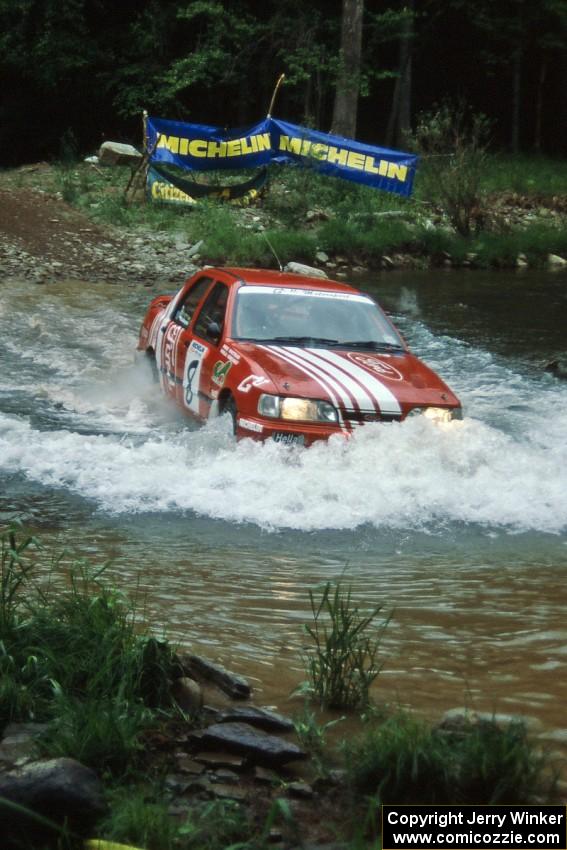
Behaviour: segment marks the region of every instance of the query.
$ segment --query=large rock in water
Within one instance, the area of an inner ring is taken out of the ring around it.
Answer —
[[[185,654],[178,657],[182,667],[189,675],[199,677],[215,684],[224,692],[234,699],[245,699],[250,696],[251,688],[248,682],[242,677],[227,670],[222,666],[200,656],[189,654]]]
[[[83,834],[90,829],[92,823],[105,812],[102,786],[96,774],[89,768],[70,758],[58,758],[52,760],[32,762],[21,768],[0,774],[0,797],[40,817],[61,825],[65,820],[72,830]],[[5,805],[0,805],[0,832],[2,850],[6,850],[22,836],[31,837],[39,844],[47,834],[53,838],[54,832],[36,819]]]
[[[307,754],[296,745],[277,736],[266,733],[244,723],[222,723],[209,726],[200,736],[200,744],[206,748],[225,749],[229,752],[233,752],[244,755],[251,763],[270,766],[279,766],[291,761],[307,758]]]
[[[552,361],[545,366],[545,371],[550,373],[554,375],[554,376],[563,380],[567,380],[567,360],[561,360],[557,359]]]
[[[238,706],[221,712],[217,722],[221,723],[236,722],[245,723],[250,725],[267,731],[278,732],[294,732],[294,726],[292,721],[284,716],[268,709],[249,706],[242,707]]]

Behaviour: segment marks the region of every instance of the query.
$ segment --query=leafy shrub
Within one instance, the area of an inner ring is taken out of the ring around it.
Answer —
[[[468,236],[481,220],[484,202],[483,177],[486,159],[488,124],[486,116],[471,114],[461,102],[455,106],[445,104],[434,111],[420,115],[414,135],[409,140],[422,158],[417,177],[422,195],[426,200],[442,207],[456,231],[463,236]]]
[[[293,720],[296,734],[302,747],[310,754],[318,768],[321,769],[327,742],[327,731],[345,719],[343,716],[323,723],[319,723],[314,713],[305,705],[302,712],[296,715]]]

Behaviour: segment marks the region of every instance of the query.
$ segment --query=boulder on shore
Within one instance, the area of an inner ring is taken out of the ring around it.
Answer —
[[[296,262],[289,262],[284,268],[285,272],[311,277],[328,278],[328,276],[322,269]]]
[[[142,154],[132,145],[108,141],[103,143],[99,151],[98,160],[100,165],[106,165],[110,166],[119,165],[126,165],[135,166],[139,164],[142,158]]]
[[[32,838],[39,842],[45,834],[53,836],[54,831],[44,820],[60,826],[66,822],[73,831],[83,834],[106,810],[101,782],[92,770],[72,758],[57,758],[51,760],[31,762],[23,767],[0,774],[0,798],[16,805],[17,809],[5,805],[0,808],[0,832],[3,850],[9,847],[21,837]]]
[[[274,767],[282,765],[288,762],[307,758],[307,754],[296,745],[277,736],[258,730],[245,723],[220,723],[210,726],[200,734],[199,741],[200,745],[206,748],[223,749],[245,756],[251,763]]]
[[[234,699],[247,699],[251,693],[251,688],[248,682],[242,677],[227,670],[222,666],[200,656],[189,654],[179,655],[179,661],[185,673],[191,677],[195,676],[217,685],[221,690]]]

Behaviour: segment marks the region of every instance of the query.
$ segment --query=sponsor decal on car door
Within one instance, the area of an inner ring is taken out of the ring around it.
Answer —
[[[182,390],[183,388],[183,402],[184,406],[197,416],[201,416],[200,392],[201,388],[201,374],[203,361],[209,351],[208,347],[195,340],[193,340],[188,346],[183,369]]]
[[[157,346],[156,353],[157,364],[161,374],[162,386],[165,392],[175,395],[176,386],[175,369],[177,354],[177,348],[182,328],[167,317],[162,324],[159,334],[163,337],[161,344]]]

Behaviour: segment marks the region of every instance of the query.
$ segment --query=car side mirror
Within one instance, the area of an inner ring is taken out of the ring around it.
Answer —
[[[216,321],[211,321],[206,330],[206,337],[217,344],[219,340],[221,335],[221,329],[219,325]]]

